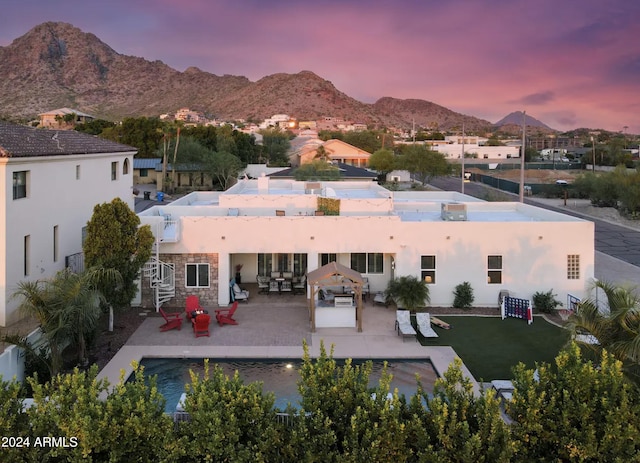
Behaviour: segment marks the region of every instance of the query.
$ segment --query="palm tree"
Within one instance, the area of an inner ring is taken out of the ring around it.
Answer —
[[[64,350],[70,345],[76,345],[79,364],[87,364],[87,336],[95,330],[101,313],[100,306],[104,301],[104,297],[97,287],[102,282],[117,284],[121,279],[119,272],[113,269],[105,269],[100,267],[89,269],[81,273],[76,274],[67,269],[58,272],[53,278],[46,280],[20,282],[13,296],[22,298],[19,308],[23,313],[38,320],[42,335],[38,343],[31,345],[25,338],[17,336],[6,336],[5,340],[28,351],[47,366],[51,376],[57,375],[62,367]],[[40,353],[43,346],[48,352],[48,358],[44,358]]]
[[[413,312],[420,307],[424,307],[425,303],[430,303],[430,298],[429,289],[425,281],[414,276],[402,276],[389,281],[386,292],[387,298],[393,300],[400,306],[408,310]]]
[[[635,382],[640,382],[640,295],[633,289],[625,288],[606,281],[597,281],[593,286],[594,290],[604,292],[605,300],[601,301],[591,298],[581,302],[575,315],[570,318],[570,327],[577,333],[592,335],[597,340],[597,344],[582,342],[583,345],[595,351],[599,355],[603,349],[612,354],[622,362],[626,374]]]
[[[62,311],[66,325],[70,332],[72,342],[76,345],[79,364],[84,366],[88,363],[87,352],[87,337],[95,331],[101,314],[101,306],[106,303],[106,299],[98,288],[102,282],[117,284],[121,276],[116,270],[99,267],[93,267],[81,273],[74,273],[68,270],[61,271],[52,282],[52,286],[55,290],[56,298],[60,300],[63,305]]]

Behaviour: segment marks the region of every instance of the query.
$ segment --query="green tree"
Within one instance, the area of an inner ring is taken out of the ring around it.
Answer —
[[[598,366],[582,359],[578,346],[573,344],[555,358],[555,369],[547,364],[537,365],[537,374],[520,363],[514,370],[514,380],[515,390],[512,401],[507,404],[506,411],[514,421],[513,431],[517,448],[514,461],[539,461],[624,462],[639,461],[640,449],[640,412],[637,390],[625,380],[620,362],[604,350]]]
[[[322,160],[315,160],[310,163],[304,164],[296,168],[293,173],[296,180],[302,181],[303,180],[323,180],[328,181],[340,179],[340,169]]]
[[[428,395],[419,384],[418,392],[411,400],[408,415],[413,418],[407,420],[407,433],[412,452],[420,462],[510,462],[513,451],[510,429],[501,416],[498,400],[489,391],[478,397],[474,396],[473,385],[470,379],[462,375],[462,361],[457,357],[443,376],[436,381],[432,396]]]
[[[103,130],[101,137],[138,148],[138,156],[142,158],[153,157],[155,153],[162,144],[163,134],[167,131],[166,124],[158,118],[138,117],[140,118],[125,118],[120,124],[113,127],[108,127]]]
[[[275,398],[273,393],[263,393],[261,383],[244,384],[237,372],[231,377],[226,376],[219,366],[215,365],[211,369],[206,359],[203,376],[199,377],[191,371],[191,384],[186,385],[185,411],[190,414],[190,421],[180,423],[179,434],[189,446],[183,461],[200,461],[261,462],[281,461],[277,453],[288,444],[281,439],[285,431],[277,424],[274,406]]]
[[[418,308],[423,307],[430,302],[429,287],[425,281],[414,276],[401,276],[389,281],[386,291],[387,297],[396,302],[398,306],[413,312]]]
[[[108,128],[112,128],[116,126],[116,124],[112,122],[106,120],[100,119],[94,119],[83,123],[77,124],[74,128],[74,130],[84,133],[87,133],[93,135],[101,135],[104,130]]]
[[[99,267],[118,271],[122,279],[120,284],[101,283],[97,286],[106,299],[110,316],[109,330],[113,331],[113,310],[128,307],[137,290],[135,282],[143,265],[150,259],[154,238],[149,225],[140,226],[140,219],[121,198],[115,198],[109,203],[98,204],[94,208],[93,214],[87,225],[87,234],[83,246],[86,267]]]
[[[66,437],[68,443],[71,438],[76,438],[77,447],[46,446],[40,447],[33,445],[22,454],[24,461],[137,461],[141,462],[174,461],[183,451],[173,434],[173,423],[170,417],[164,413],[165,400],[158,392],[152,377],[147,384],[138,366],[134,364],[134,381],[125,382],[124,377],[111,391],[106,380],[98,380],[96,365],[86,372],[75,371],[70,374],[56,376],[51,382],[42,385],[31,379],[35,405],[26,411],[30,428],[28,434],[32,436],[47,436]]]
[[[274,166],[287,166],[289,163],[289,159],[287,154],[290,147],[290,138],[288,133],[278,129],[267,129],[259,132],[263,137],[264,154],[267,156],[269,165]]]
[[[119,276],[116,271],[99,268],[91,268],[83,272],[76,274],[67,269],[60,271],[52,278],[45,280],[20,282],[17,290],[12,296],[22,298],[18,309],[38,321],[42,335],[39,341],[32,344],[24,337],[13,335],[5,336],[5,340],[26,350],[31,358],[47,368],[49,377],[55,376],[62,369],[63,353],[69,345],[75,348],[79,365],[88,364],[87,353],[87,339],[94,334],[100,314],[100,304],[104,299],[98,288],[99,283],[118,284]]]
[[[396,160],[394,154],[389,150],[383,148],[372,153],[369,159],[369,167],[377,171],[380,177],[384,180],[387,174],[393,171],[396,167]]]
[[[222,190],[225,190],[231,186],[237,177],[242,167],[240,159],[229,152],[216,152],[218,153],[213,153],[206,163],[206,170],[209,176],[220,184]]]
[[[581,302],[575,315],[570,318],[570,326],[575,333],[592,335],[599,343],[584,343],[584,347],[593,350],[598,357],[604,349],[622,362],[623,368],[628,377],[640,386],[640,295],[633,289],[622,287],[606,281],[596,281],[593,286],[593,290],[603,294],[605,301],[598,301],[595,295]]]
[[[423,145],[408,145],[404,150],[398,161],[398,166],[412,173],[424,186],[434,177],[448,175],[451,171],[451,166],[446,160],[443,154],[434,151],[429,149]]]
[[[369,382],[372,366],[370,361],[356,366],[349,358],[340,367],[333,357],[333,351],[328,354],[322,342],[320,346],[320,355],[314,359],[309,358],[308,347],[305,342],[303,359],[298,386],[302,407],[295,421],[290,440],[295,449],[296,461],[349,462],[371,461],[382,462],[404,461],[407,455],[404,426],[401,417],[405,408],[396,393],[388,400],[390,377],[385,370],[377,387],[370,387]]]

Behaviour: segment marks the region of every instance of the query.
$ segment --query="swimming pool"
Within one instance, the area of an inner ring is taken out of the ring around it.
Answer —
[[[210,368],[215,364],[219,365],[227,375],[231,376],[237,371],[245,383],[263,381],[263,390],[275,393],[275,407],[283,411],[289,402],[296,407],[300,398],[297,388],[297,383],[300,377],[298,371],[302,363],[299,359],[209,359]],[[191,382],[189,369],[201,376],[204,370],[204,359],[162,358],[143,358],[140,363],[144,368],[145,376],[157,375],[157,388],[166,400],[165,412],[174,413],[181,395],[185,390],[184,385]],[[393,360],[388,361],[387,371],[393,375],[391,390],[395,388],[408,399],[416,392],[415,374],[419,375],[426,393],[432,394],[433,385],[438,376],[429,359]],[[370,378],[370,387],[376,387],[381,374],[384,360],[373,360],[373,369]],[[362,363],[367,360],[353,360],[354,364]]]

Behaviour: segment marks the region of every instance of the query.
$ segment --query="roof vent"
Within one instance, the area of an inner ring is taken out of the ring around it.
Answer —
[[[462,203],[441,203],[441,216],[442,220],[449,221],[467,221],[467,211],[466,204]]]

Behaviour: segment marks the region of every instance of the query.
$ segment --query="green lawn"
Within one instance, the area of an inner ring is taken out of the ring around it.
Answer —
[[[437,316],[453,326],[449,331],[434,327],[440,337],[426,339],[418,335],[419,340],[423,346],[451,346],[461,358],[477,381],[490,381],[496,379],[512,379],[511,368],[520,362],[533,369],[536,362],[544,362],[553,364],[558,353],[570,338],[570,332],[547,322],[538,316],[530,326],[522,319],[509,318],[502,320],[498,317],[493,317]]]

